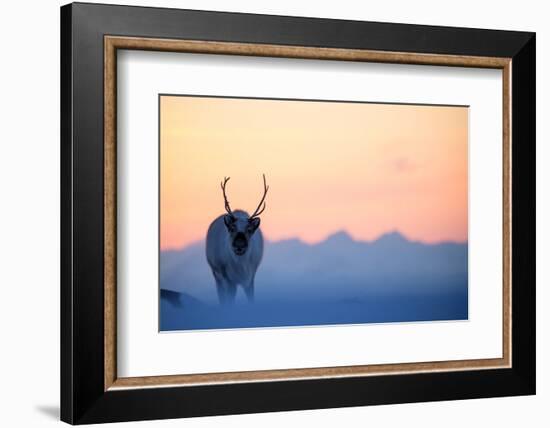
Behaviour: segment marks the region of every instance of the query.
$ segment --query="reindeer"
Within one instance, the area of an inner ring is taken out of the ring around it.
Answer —
[[[263,176],[264,192],[259,204],[253,214],[249,216],[247,212],[240,210],[232,211],[226,193],[226,187],[230,177],[225,177],[221,185],[225,206],[226,213],[219,216],[209,226],[206,241],[206,257],[216,282],[218,297],[221,304],[226,304],[234,302],[238,284],[242,287],[249,302],[254,302],[254,278],[263,255],[263,238],[260,229],[260,216],[264,211],[266,207],[265,199],[269,188],[266,184],[265,174]]]

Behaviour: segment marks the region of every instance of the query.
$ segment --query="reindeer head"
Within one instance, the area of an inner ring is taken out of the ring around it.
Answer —
[[[224,222],[230,237],[231,247],[236,256],[241,256],[245,254],[248,248],[248,244],[250,239],[260,225],[260,215],[265,210],[266,206],[265,200],[269,186],[266,185],[265,175],[263,175],[264,193],[258,206],[252,215],[249,216],[245,211],[232,211],[226,195],[226,185],[230,178],[227,176],[221,184],[226,209],[227,213],[224,217]]]

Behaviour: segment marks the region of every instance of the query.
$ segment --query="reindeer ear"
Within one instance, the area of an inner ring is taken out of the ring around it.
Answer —
[[[234,224],[235,220],[236,219],[232,216],[228,214],[227,214],[223,217],[225,225],[228,227],[228,228]]]
[[[260,225],[260,219],[259,217],[256,217],[249,219],[249,226],[251,233],[255,231]]]

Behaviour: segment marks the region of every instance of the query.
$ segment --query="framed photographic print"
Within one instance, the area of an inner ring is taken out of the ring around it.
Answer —
[[[75,3],[61,8],[61,190],[62,194],[61,371],[61,418],[73,424],[535,394],[535,37],[533,33]]]

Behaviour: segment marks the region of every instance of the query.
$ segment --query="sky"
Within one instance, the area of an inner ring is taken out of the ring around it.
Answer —
[[[266,200],[267,208],[261,216],[261,230],[268,241],[298,238],[309,243],[318,243],[333,233],[344,230],[357,240],[372,240],[387,232],[398,231],[410,239],[431,243],[445,241],[466,242],[468,234],[468,107],[460,107],[333,102],[320,102],[174,96],[162,95],[160,102],[160,243],[162,250],[181,248],[205,238],[209,223],[225,212],[220,183],[226,175],[231,178],[226,187],[231,208],[254,212],[263,192],[262,173],[270,187]]]

